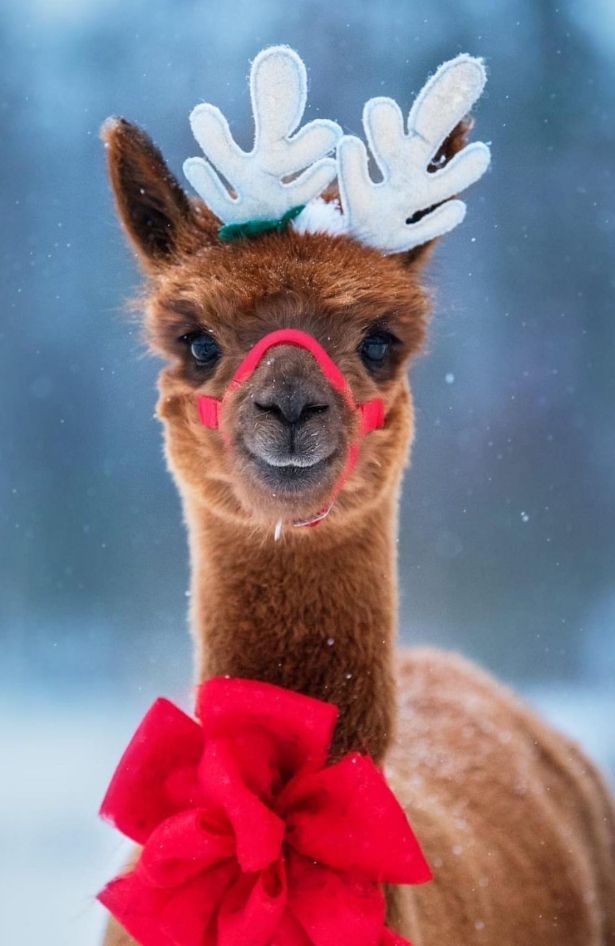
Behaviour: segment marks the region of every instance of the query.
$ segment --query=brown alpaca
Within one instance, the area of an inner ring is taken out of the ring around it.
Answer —
[[[110,172],[120,217],[147,274],[146,323],[149,345],[168,362],[160,375],[158,413],[164,427],[167,460],[182,495],[192,561],[192,617],[198,681],[221,674],[267,681],[336,703],[341,711],[333,755],[357,748],[385,764],[390,783],[403,803],[436,876],[428,886],[390,890],[390,922],[416,946],[602,946],[615,943],[615,815],[601,777],[573,745],[540,722],[506,690],[460,658],[434,651],[396,651],[397,592],[395,539],[400,482],[414,433],[412,398],[406,376],[408,364],[423,344],[429,305],[420,277],[430,246],[388,257],[349,238],[283,231],[223,245],[218,238],[219,222],[202,202],[189,200],[146,135],[120,118],[104,126]],[[237,365],[257,339],[280,327],[296,327],[315,335],[346,375],[359,402],[379,395],[385,402],[386,426],[364,440],[358,467],[325,520],[315,529],[288,524],[321,508],[342,466],[354,423],[305,350],[282,347],[273,350],[229,406],[230,450],[219,433],[200,426],[196,408],[197,392],[221,397]],[[296,455],[309,456],[310,466],[281,467],[263,463],[258,451],[278,449],[291,424],[296,435]],[[445,161],[461,148],[468,126],[459,126],[444,146]],[[112,921],[105,941],[108,946],[126,946],[133,941]],[[279,519],[287,523],[279,542],[272,537]]]

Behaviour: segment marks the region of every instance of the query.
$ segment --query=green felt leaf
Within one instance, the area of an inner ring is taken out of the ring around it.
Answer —
[[[233,242],[239,239],[255,237],[261,234],[269,232],[283,232],[288,226],[303,210],[305,205],[299,205],[292,208],[279,218],[270,220],[252,220],[237,224],[227,224],[222,226],[218,232],[219,237],[222,242]]]

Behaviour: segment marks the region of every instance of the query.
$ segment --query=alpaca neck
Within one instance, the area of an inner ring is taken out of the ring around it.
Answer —
[[[377,507],[341,526],[331,522],[299,534],[288,527],[280,541],[221,519],[203,507],[188,507],[192,561],[192,620],[197,652],[198,680],[221,675],[262,680],[337,704],[340,714],[333,750],[334,757],[350,750],[364,751],[381,760],[390,741],[394,699],[392,654],[396,625],[396,560],[395,549],[396,503],[394,495],[386,495]]]

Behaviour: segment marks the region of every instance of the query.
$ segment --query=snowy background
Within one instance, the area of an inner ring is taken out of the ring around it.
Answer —
[[[370,96],[388,93],[406,106],[436,64],[462,50],[487,57],[489,90],[477,111],[478,135],[493,142],[494,169],[470,194],[468,220],[441,247],[431,271],[437,305],[428,354],[413,370],[419,433],[404,498],[400,544],[402,624],[405,639],[460,649],[517,687],[615,775],[615,147],[615,7],[611,0],[378,0],[298,0],[19,0],[0,0],[2,146],[0,150],[2,298],[0,325],[0,882],[0,943],[23,946],[87,946],[96,942],[102,919],[92,897],[121,861],[122,845],[94,816],[107,780],[128,736],[153,698],[162,692],[188,705],[191,670],[186,624],[187,557],[178,501],[162,461],[159,430],[152,418],[157,363],[141,355],[136,330],[124,316],[123,303],[137,285],[137,274],[114,219],[97,129],[108,114],[119,113],[145,125],[176,170],[194,148],[186,116],[204,98],[222,106],[244,146],[251,135],[245,80],[249,59],[268,42],[289,42],[303,54],[311,74],[310,112],[337,119],[347,131],[360,132],[361,105]]]

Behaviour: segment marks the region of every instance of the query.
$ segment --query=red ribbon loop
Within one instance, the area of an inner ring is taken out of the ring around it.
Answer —
[[[258,681],[216,678],[200,686],[196,722],[165,700],[158,700],[140,725],[115,772],[101,808],[101,815],[144,848],[134,869],[110,882],[98,897],[141,946],[339,946],[403,946],[407,942],[386,928],[383,883],[424,883],[432,876],[405,814],[371,758],[352,753],[334,765],[325,765],[338,712],[335,706]]]

